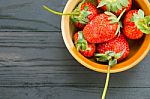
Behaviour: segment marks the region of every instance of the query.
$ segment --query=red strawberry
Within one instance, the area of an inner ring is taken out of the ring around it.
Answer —
[[[98,15],[98,11],[96,7],[97,6],[95,6],[90,2],[87,2],[79,4],[79,6],[72,12],[75,13],[80,13],[77,15],[73,15],[71,16],[71,20],[74,22],[75,26],[81,29],[83,29],[86,24],[91,21],[94,17]]]
[[[83,3],[80,9],[82,12],[85,8],[86,7],[89,9],[87,11],[91,12],[90,13],[87,17],[90,21],[95,17],[98,15],[98,11],[96,7],[96,5],[95,7],[92,3],[88,2],[84,2],[86,3]]]
[[[88,48],[85,50],[80,50],[81,54],[86,57],[90,57],[94,56],[95,50],[96,49],[95,44],[88,44]]]
[[[91,21],[94,17],[98,15],[98,10],[95,5],[92,4],[92,2],[87,2],[86,0],[82,0],[82,2],[80,2],[78,6],[74,9],[72,13],[63,13],[55,11],[51,9],[46,6],[43,6],[44,8],[50,12],[51,12],[58,15],[67,15],[71,16],[71,19],[77,28],[82,29],[83,29],[86,24]]]
[[[83,30],[83,33],[86,40],[90,43],[102,43],[107,41],[113,39],[120,30],[121,24],[119,21],[121,17],[125,11],[126,10],[124,10],[121,15],[117,18],[115,15],[110,12],[105,12],[105,14],[100,14],[93,19],[92,21],[87,24]]]
[[[143,36],[143,32],[146,33],[150,33],[150,26],[148,26],[148,22],[150,22],[150,15],[148,18],[148,16],[144,18],[144,12],[141,10],[137,11],[139,10],[130,10],[126,15],[124,21],[124,25],[123,32],[128,38],[133,39],[138,39],[142,37]]]
[[[82,31],[80,31],[74,34],[74,39],[73,37],[74,41],[74,42],[76,46],[77,50],[79,50],[82,55],[86,57],[90,57],[94,56],[95,50],[96,49],[95,44],[86,43],[88,42],[84,39]]]
[[[129,47],[128,43],[125,38],[121,33],[119,36],[109,41],[98,45],[97,50],[100,54],[95,55],[99,58],[96,59],[99,61],[103,61],[101,60],[106,61],[107,61],[111,60],[112,61],[111,59],[117,59],[114,61],[121,61],[127,57],[129,53]],[[105,56],[102,56],[105,58],[103,59],[102,57],[98,57],[102,55],[101,54]]]
[[[130,10],[130,9],[132,5],[132,0],[97,0],[99,4],[98,7],[98,8],[101,7],[104,11],[108,11],[112,12],[118,16],[118,14],[119,16],[121,12],[125,9],[126,9],[126,11]]]

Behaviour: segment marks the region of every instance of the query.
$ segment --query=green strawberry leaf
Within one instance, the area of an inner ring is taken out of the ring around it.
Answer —
[[[112,13],[108,11],[105,11],[104,13],[110,16],[118,18],[115,16],[117,15],[115,15]]]
[[[78,34],[78,39],[76,43],[75,41],[75,45],[78,51],[81,49],[82,50],[86,50],[88,47],[87,48],[88,44],[86,40],[85,41],[82,31],[79,31]]]
[[[98,53],[94,55],[97,57],[100,57],[105,55],[106,54]]]
[[[138,16],[139,14],[140,18],[144,18],[144,11],[140,9],[138,11]]]
[[[110,6],[112,7],[111,10],[116,13],[117,13],[118,10],[117,5],[118,4],[114,3]]]
[[[109,66],[113,66],[117,64],[117,59],[112,59],[114,60],[110,60],[108,64]]]
[[[85,5],[84,10],[81,11],[79,16],[78,17],[79,22],[81,22],[83,24],[87,24],[89,21],[88,17],[91,13],[92,12],[88,11],[88,6],[86,6]]]
[[[113,66],[117,64],[117,59],[118,59],[123,55],[124,51],[117,53],[116,53],[113,51],[107,51],[103,54],[104,53],[100,54],[102,53],[96,54],[95,53],[96,60],[102,62],[108,62],[108,64],[109,66]]]
[[[113,51],[108,51],[104,53],[107,55],[113,57],[115,54]]]
[[[129,1],[127,0],[118,0],[120,4],[124,7],[127,7],[129,3]]]
[[[126,10],[127,9],[124,9],[121,14],[120,14],[118,18],[116,17],[117,16],[112,13],[107,11],[104,12],[105,14],[111,16],[107,19],[112,21],[109,22],[111,23],[109,24],[113,24],[118,23],[118,27],[115,34],[116,36],[120,31],[121,29],[120,28],[122,27],[122,23],[120,21],[121,17],[122,17]]]
[[[135,23],[138,29],[139,29],[144,33],[146,34],[150,34],[150,16],[146,16],[146,17],[136,21]]]
[[[80,30],[78,33],[78,39],[80,40],[84,39],[83,34],[82,30],[81,32]]]
[[[131,21],[135,23],[135,24],[139,30],[146,34],[150,34],[150,16],[145,16],[144,18],[144,11],[140,9],[138,10],[138,14],[133,14],[133,18],[132,16]]]
[[[97,8],[101,7],[107,4],[105,1],[101,1],[98,5]]]
[[[111,11],[111,4],[109,3],[107,3],[106,8],[107,6],[107,11]]]
[[[122,8],[122,5],[121,4],[117,2],[116,5],[119,10],[123,9]]]
[[[87,49],[87,45],[83,43],[82,44],[81,46],[83,47],[80,49],[85,50]]]
[[[138,10],[138,14],[134,13],[132,18],[131,19],[132,22],[138,21],[139,19],[144,18],[144,11],[140,9]]]
[[[120,53],[116,53],[114,56],[115,59],[119,59],[123,54],[121,51]]]
[[[111,16],[107,19],[112,21],[109,23],[113,24],[117,22],[118,22],[117,19],[117,18],[113,13],[106,11],[104,13],[109,16]]]
[[[107,62],[109,57],[105,54],[95,54],[96,57],[99,57],[95,59],[98,61],[103,62]]]
[[[80,14],[80,10],[77,6],[72,12],[73,13],[79,13],[79,15],[71,15],[70,18],[72,22],[78,22],[79,20],[78,21],[78,17]]]
[[[81,44],[75,44],[76,46],[77,51],[79,51],[81,47]]]
[[[95,59],[98,61],[103,62],[107,62],[108,61],[107,56],[102,56],[100,57]]]
[[[129,1],[130,0],[100,0],[102,1],[98,4],[97,8],[104,6],[108,7],[107,8],[107,11],[111,11],[117,13],[118,11],[119,10],[120,10],[124,7],[128,7]]]
[[[82,24],[87,24],[89,21],[88,17],[91,13],[92,12],[88,11],[88,6],[85,6],[83,10],[81,11],[80,9],[81,5],[86,1],[84,0],[80,3],[79,4],[79,5],[74,9],[72,13],[80,13],[77,15],[73,15],[71,16],[71,20],[74,22],[78,22]]]

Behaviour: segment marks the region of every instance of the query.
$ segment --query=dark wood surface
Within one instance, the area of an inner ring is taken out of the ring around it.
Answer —
[[[99,99],[102,92],[105,80],[105,74],[95,72],[88,69],[84,67],[75,60],[70,54],[66,48],[62,39],[60,27],[60,21],[61,17],[49,13],[40,7],[44,4],[48,5],[52,8],[61,11],[64,7],[67,0],[0,0],[0,99]],[[107,99],[150,99],[150,52],[146,58],[135,67],[127,71],[121,73],[113,74],[112,73]]]

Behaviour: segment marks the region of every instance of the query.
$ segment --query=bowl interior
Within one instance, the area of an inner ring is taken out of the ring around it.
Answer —
[[[69,16],[63,16],[62,19],[62,33],[64,41],[69,51],[76,60],[86,67],[96,71],[106,73],[107,69],[107,66],[96,62],[93,58],[90,59],[86,58],[79,53],[76,49],[73,43],[73,42],[72,38],[74,33],[77,31],[74,26],[72,22],[70,20]],[[128,69],[132,67],[138,63],[145,57],[148,52],[150,48],[150,35],[145,35],[141,38],[143,39],[135,40],[130,40],[128,39],[129,44],[130,48],[130,53],[128,57],[123,61],[119,63],[113,67],[111,69],[111,73],[114,73],[123,71]],[[73,10],[80,0],[69,0],[64,10],[64,13],[69,13]],[[139,8],[141,4],[140,3],[145,4],[145,8],[147,4],[147,3],[142,2],[137,0],[138,4],[134,1],[133,1],[134,3],[133,4],[137,6],[133,6],[132,9]],[[149,12],[148,15],[150,12],[150,10]],[[139,7],[138,5],[139,4]]]

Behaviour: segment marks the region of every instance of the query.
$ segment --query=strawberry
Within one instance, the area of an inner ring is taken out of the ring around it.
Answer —
[[[71,20],[74,22],[75,26],[79,28],[79,29],[83,29],[86,24],[91,21],[94,17],[98,15],[98,11],[96,7],[97,6],[95,6],[90,2],[87,2],[79,4],[79,6],[72,12],[75,13],[79,13],[79,15],[73,15],[71,16]]]
[[[78,51],[80,51],[81,54],[86,57],[90,57],[94,56],[95,50],[96,49],[95,44],[86,43],[88,42],[84,39],[82,31],[80,31],[74,34],[74,39],[73,37],[75,45]]]
[[[150,33],[150,16],[144,17],[144,12],[141,10],[131,10],[125,15],[124,22],[124,26],[123,31],[124,35],[125,35],[130,39],[138,39],[142,37],[143,36],[143,32],[147,34]]]
[[[132,0],[97,0],[99,4],[98,3],[98,8],[101,7],[104,11],[108,11],[112,12],[116,15],[118,15],[116,16],[120,15],[121,12],[125,9],[127,10],[125,11],[129,11],[132,5]]]
[[[91,57],[94,56],[95,50],[96,49],[95,44],[88,44],[88,48],[85,50],[80,50],[80,52],[83,56],[87,57]]]
[[[55,11],[51,9],[44,5],[43,8],[50,12],[55,13],[53,14],[62,15],[60,16],[64,15],[68,15],[70,16],[72,21],[75,25],[77,28],[82,29],[83,29],[86,24],[91,21],[94,17],[98,15],[98,10],[95,5],[92,4],[92,2],[87,2],[86,0],[82,0],[82,2],[80,2],[76,8],[71,12],[73,13],[63,13]]]
[[[129,53],[129,45],[127,41],[123,35],[121,33],[119,36],[109,41],[98,45],[97,50],[100,54],[96,54],[97,58],[98,56],[97,61],[101,61],[103,62],[107,61],[111,62],[109,63],[111,66],[111,63],[115,63],[116,65],[117,61],[121,61],[127,57]]]
[[[118,37],[116,37],[113,39],[109,41],[104,43],[98,44],[97,49],[97,51],[100,53],[95,54],[96,60],[102,62],[108,62],[107,69],[107,75],[104,88],[103,92],[102,97],[101,99],[105,99],[109,83],[110,75],[110,69],[115,65],[116,65],[118,61],[121,61],[127,57],[129,53],[129,47],[128,43],[125,38],[121,33]]]
[[[112,39],[116,36],[119,31],[120,33],[120,29],[122,25],[121,26],[121,22],[119,22],[119,21],[121,17],[125,11],[125,9],[118,18],[112,13],[110,12],[105,12],[102,14],[100,14],[97,16],[90,22],[84,27],[83,32],[85,39],[90,43],[102,43]]]

